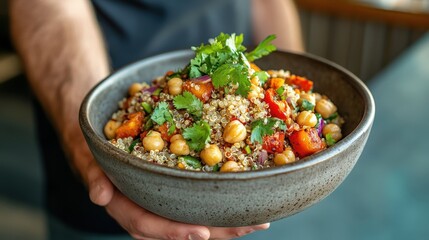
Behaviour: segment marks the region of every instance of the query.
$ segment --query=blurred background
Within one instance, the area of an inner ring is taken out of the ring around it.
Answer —
[[[320,203],[294,216],[273,223],[269,230],[248,236],[242,239],[428,239],[429,233],[429,161],[426,153],[429,146],[427,121],[429,112],[425,103],[429,102],[429,70],[428,66],[429,58],[429,0],[296,0],[300,13],[305,45],[308,52],[331,60],[348,69],[362,79],[372,91],[377,105],[376,120],[366,148],[352,173],[336,191]],[[0,131],[1,135],[0,142],[0,239],[46,239],[45,216],[42,203],[43,171],[36,142],[30,91],[28,87],[18,58],[14,52],[9,39],[6,0],[0,0]]]

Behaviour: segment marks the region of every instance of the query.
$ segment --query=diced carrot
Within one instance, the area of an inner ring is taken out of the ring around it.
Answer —
[[[141,131],[141,127],[143,123],[144,117],[144,113],[142,112],[135,112],[137,113],[133,113],[128,116],[128,120],[124,121],[124,122],[116,131],[116,138],[121,138],[132,137],[134,138],[139,135]]]
[[[169,142],[172,136],[176,134],[177,133],[177,129],[175,129],[175,130],[172,134],[168,134],[168,129],[169,131],[167,124],[167,122],[166,122],[160,126],[159,125],[159,129],[158,129],[161,134],[161,138],[164,140]]]
[[[209,82],[205,82],[197,80],[189,80],[184,82],[182,86],[184,91],[188,91],[190,92],[202,101],[205,102],[209,100],[214,89],[213,83]]]
[[[250,65],[251,69],[252,69],[257,72],[262,70],[254,63],[250,63]]]
[[[281,78],[271,78],[270,81],[270,88],[272,88],[276,90],[282,86],[284,85],[285,81],[285,79]]]
[[[270,136],[264,136],[263,139],[263,143],[262,147],[269,153],[280,153],[284,151],[284,145],[285,133],[281,132],[277,132]]]
[[[301,130],[293,132],[289,137],[289,140],[294,150],[300,158],[302,158],[313,154],[322,150],[326,148],[326,144],[322,141],[318,134],[317,130],[313,128],[308,128],[310,129]]]

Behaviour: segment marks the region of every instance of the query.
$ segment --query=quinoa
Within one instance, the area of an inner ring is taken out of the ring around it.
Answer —
[[[246,77],[219,87],[219,78],[206,75],[196,78],[191,78],[189,69],[176,72],[169,71],[164,75],[153,79],[151,84],[143,83],[132,84],[139,89],[118,103],[118,109],[111,117],[105,128],[105,133],[112,145],[145,161],[176,168],[189,170],[210,172],[215,171],[244,171],[261,169],[293,163],[307,156],[331,146],[341,139],[341,127],[344,122],[335,105],[327,96],[313,92],[313,81],[301,76],[297,76],[286,70],[271,70],[263,71],[253,63],[243,65],[244,69],[248,68]],[[311,143],[303,142],[305,138],[311,139]]]

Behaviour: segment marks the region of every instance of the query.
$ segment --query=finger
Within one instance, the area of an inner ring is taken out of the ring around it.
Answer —
[[[265,230],[269,228],[270,224],[271,223],[268,223],[264,224],[251,226],[239,227],[232,228],[214,227],[209,227],[210,233],[210,238],[213,239],[228,239],[241,237],[259,230]]]
[[[149,238],[160,239],[187,239],[199,240],[208,239],[210,236],[210,232],[206,227],[186,224],[169,220],[154,214],[140,207],[120,193],[118,190],[115,190],[112,200],[106,207],[109,214],[118,221],[118,223],[130,233],[135,239],[145,239]]]
[[[89,191],[89,195],[92,202],[96,204],[101,206],[105,206],[112,200],[114,189],[113,185],[98,165],[95,160],[92,160],[87,169],[87,180]]]

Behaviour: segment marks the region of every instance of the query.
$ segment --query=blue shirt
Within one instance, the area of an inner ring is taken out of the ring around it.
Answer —
[[[206,43],[208,39],[217,36],[220,32],[229,33],[244,33],[247,40],[251,39],[250,0],[182,0],[178,1],[172,0],[92,0],[103,32],[105,37],[113,68],[117,68],[142,58],[164,52],[198,46],[202,43]]]

